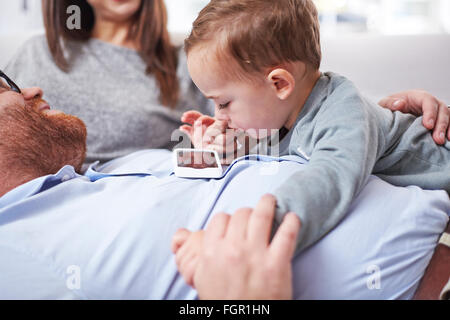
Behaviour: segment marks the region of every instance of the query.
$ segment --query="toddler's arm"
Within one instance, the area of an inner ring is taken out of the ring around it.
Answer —
[[[274,192],[277,199],[276,223],[280,223],[287,212],[295,212],[299,217],[302,223],[302,229],[297,240],[297,252],[304,249],[320,239],[340,222],[347,212],[352,201],[356,197],[366,184],[377,160],[378,151],[384,143],[384,136],[377,121],[369,116],[369,112],[364,107],[364,101],[355,97],[351,97],[346,99],[342,99],[321,113],[312,135],[314,149],[309,163],[304,170],[293,174],[289,179]],[[292,146],[296,141],[291,141]]]

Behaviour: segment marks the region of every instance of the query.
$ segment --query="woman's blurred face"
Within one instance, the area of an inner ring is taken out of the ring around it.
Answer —
[[[86,0],[93,8],[95,12],[95,15],[107,20],[118,22],[123,22],[129,20],[139,9],[143,0]]]

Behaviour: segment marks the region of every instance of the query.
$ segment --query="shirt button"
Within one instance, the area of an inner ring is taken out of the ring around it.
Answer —
[[[306,160],[309,161],[310,159],[310,158],[301,148],[300,146],[297,150],[300,155]]]
[[[64,175],[61,180],[63,182],[67,182],[65,181],[71,180],[72,177],[69,175]]]

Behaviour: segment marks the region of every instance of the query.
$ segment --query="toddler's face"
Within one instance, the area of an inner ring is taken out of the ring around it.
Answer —
[[[199,89],[206,97],[214,100],[215,104],[216,118],[223,121],[227,121],[230,128],[243,130],[254,138],[263,138],[270,134],[270,130],[277,130],[283,127],[288,117],[286,108],[280,107],[280,101],[277,96],[269,81],[256,81],[252,83],[248,80],[238,80],[234,81],[221,74],[220,68],[217,61],[206,54],[207,49],[199,49],[195,48],[188,54],[188,68],[192,79]]]

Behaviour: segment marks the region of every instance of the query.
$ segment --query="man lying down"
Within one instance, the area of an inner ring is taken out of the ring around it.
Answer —
[[[161,150],[143,151],[89,170],[85,177],[76,173],[84,161],[86,130],[83,123],[76,118],[53,111],[40,99],[28,104],[19,94],[0,88],[0,262],[0,299],[196,299],[196,292],[186,284],[178,273],[170,247],[172,237],[179,228],[198,230],[204,228],[216,212],[233,212],[240,207],[254,207],[263,194],[272,192],[294,172],[302,170],[307,166],[297,157],[286,157],[279,159],[259,158],[238,159],[222,180],[200,180],[180,179],[171,175],[170,152]],[[416,187],[397,188],[373,177],[353,205],[345,220],[326,237],[294,259],[294,297],[298,299],[407,299],[413,296],[450,214],[450,202],[445,191],[423,191]]]

